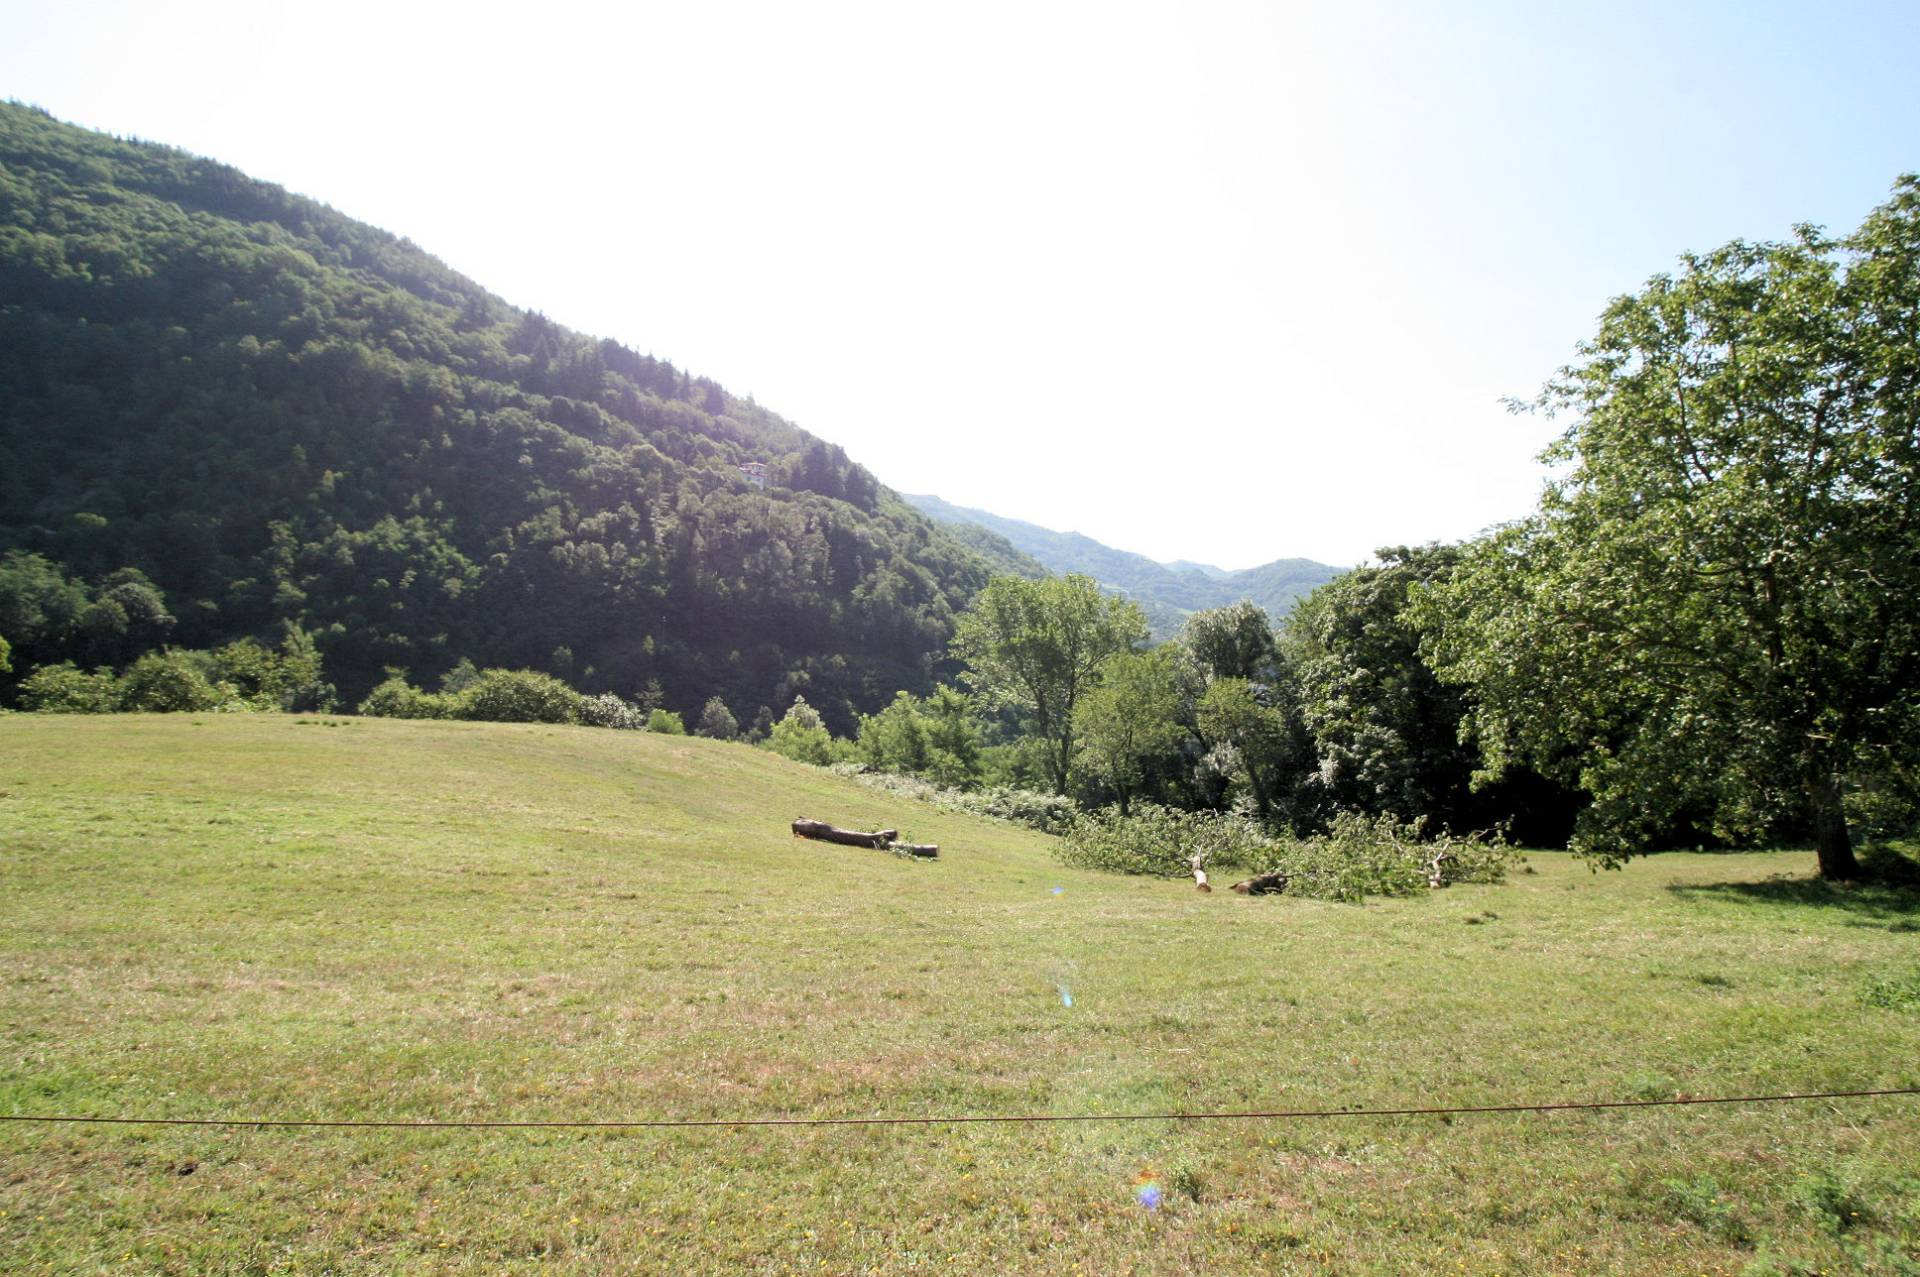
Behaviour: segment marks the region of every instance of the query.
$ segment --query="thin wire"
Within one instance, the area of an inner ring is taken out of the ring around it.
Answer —
[[[1289,1120],[1413,1116],[1439,1116],[1799,1102],[1920,1095],[1920,1086],[1869,1090],[1736,1096],[1523,1103],[1472,1106],[1082,1114],[977,1114],[922,1116],[574,1120],[182,1118],[28,1114],[0,1114],[3,1122],[198,1127],[252,1127],[256,1128],[566,1130],[885,1126],[926,1126],[946,1124],[1260,1120]]]

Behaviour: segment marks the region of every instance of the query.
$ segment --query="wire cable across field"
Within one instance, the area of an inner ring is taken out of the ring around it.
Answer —
[[[947,1125],[951,1124],[1299,1120],[1346,1118],[1472,1115],[1803,1102],[1920,1095],[1920,1086],[1866,1090],[1731,1096],[1545,1102],[1429,1107],[1190,1111],[1096,1114],[984,1114],[846,1117],[642,1118],[610,1120],[471,1119],[429,1119],[207,1118],[130,1117],[57,1114],[0,1114],[0,1121],[16,1123],[73,1124],[140,1126],[438,1130],[584,1130]]]

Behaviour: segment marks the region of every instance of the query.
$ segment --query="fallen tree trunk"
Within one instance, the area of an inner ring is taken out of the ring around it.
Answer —
[[[869,832],[841,829],[823,822],[802,818],[793,820],[791,828],[794,836],[844,845],[892,851],[921,858],[937,858],[939,849],[936,844],[909,844],[898,842],[898,830],[888,829]]]
[[[1432,857],[1428,865],[1428,884],[1431,889],[1437,889],[1449,886],[1445,874],[1447,865],[1455,862],[1456,858],[1450,851],[1442,850]]]
[[[898,839],[898,831],[889,829],[870,832],[853,831],[838,828],[822,822],[806,819],[795,819],[792,824],[792,830],[795,836],[844,845],[883,849]]]
[[[1209,884],[1208,877],[1204,869],[1204,854],[1197,853],[1191,857],[1190,863],[1195,880],[1197,891],[1204,893],[1211,893],[1212,889]]]
[[[1289,881],[1288,875],[1280,872],[1271,872],[1240,881],[1233,884],[1231,889],[1236,892],[1249,895],[1266,894],[1279,894],[1285,891]]]

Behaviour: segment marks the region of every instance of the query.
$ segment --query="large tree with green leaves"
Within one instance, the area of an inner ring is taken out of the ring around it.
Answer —
[[[1458,562],[1458,546],[1386,547],[1375,552],[1380,564],[1358,568],[1315,590],[1288,618],[1283,641],[1298,683],[1302,715],[1318,756],[1317,788],[1326,810],[1388,814],[1405,823],[1431,817],[1439,826],[1463,829],[1473,820],[1468,788],[1478,757],[1459,732],[1467,698],[1462,688],[1442,683],[1420,657],[1421,630],[1403,612],[1416,587],[1447,579]]]
[[[1113,791],[1124,816],[1141,785],[1147,760],[1168,751],[1183,733],[1177,718],[1179,698],[1170,661],[1165,651],[1124,652],[1111,656],[1101,665],[1099,682],[1085,693],[1074,710],[1074,726],[1091,770]]]
[[[1473,685],[1479,738],[1494,768],[1522,759],[1561,773],[1593,794],[1575,843],[1610,864],[1640,849],[1649,835],[1687,808],[1709,812],[1717,830],[1739,837],[1796,825],[1813,830],[1823,877],[1858,875],[1842,799],[1861,780],[1910,776],[1920,741],[1920,179],[1908,176],[1852,236],[1836,240],[1803,226],[1788,243],[1731,243],[1609,305],[1596,336],[1546,389],[1539,406],[1574,418],[1545,459],[1556,468],[1537,515],[1480,541],[1451,581],[1428,594],[1431,657],[1443,675]]]
[[[1045,747],[1044,761],[1047,778],[1058,794],[1068,793],[1076,747],[1075,709],[1109,656],[1130,650],[1147,638],[1148,627],[1140,607],[1127,600],[1103,596],[1089,577],[1073,575],[1037,581],[1007,576],[993,578],[958,621],[951,650],[968,668],[963,677],[985,706],[1021,712]]]

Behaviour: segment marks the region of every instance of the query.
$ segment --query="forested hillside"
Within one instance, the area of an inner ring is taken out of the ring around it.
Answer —
[[[989,577],[989,562],[900,501],[842,452],[706,378],[514,308],[412,244],[223,165],[157,145],[114,140],[13,103],[0,106],[0,551],[26,591],[0,620],[17,675],[44,661],[109,662],[143,637],[197,648],[252,635],[274,642],[292,626],[312,635],[342,696],[354,699],[394,666],[428,682],[459,660],[551,670],[584,688],[640,697],[656,681],[668,705],[691,710],[717,692],[745,715],[803,694],[842,727],[904,687],[923,692],[946,650],[955,614]],[[751,461],[767,466],[764,489],[738,469]]]
[[[1277,621],[1317,587],[1337,577],[1342,569],[1303,558],[1284,559],[1236,572],[1187,561],[1160,563],[1136,553],[1116,549],[1079,533],[1057,531],[974,508],[958,506],[931,495],[905,494],[904,500],[949,528],[968,528],[993,533],[1055,573],[1088,575],[1110,592],[1128,597],[1143,606],[1157,638],[1171,637],[1190,613],[1251,599]]]

